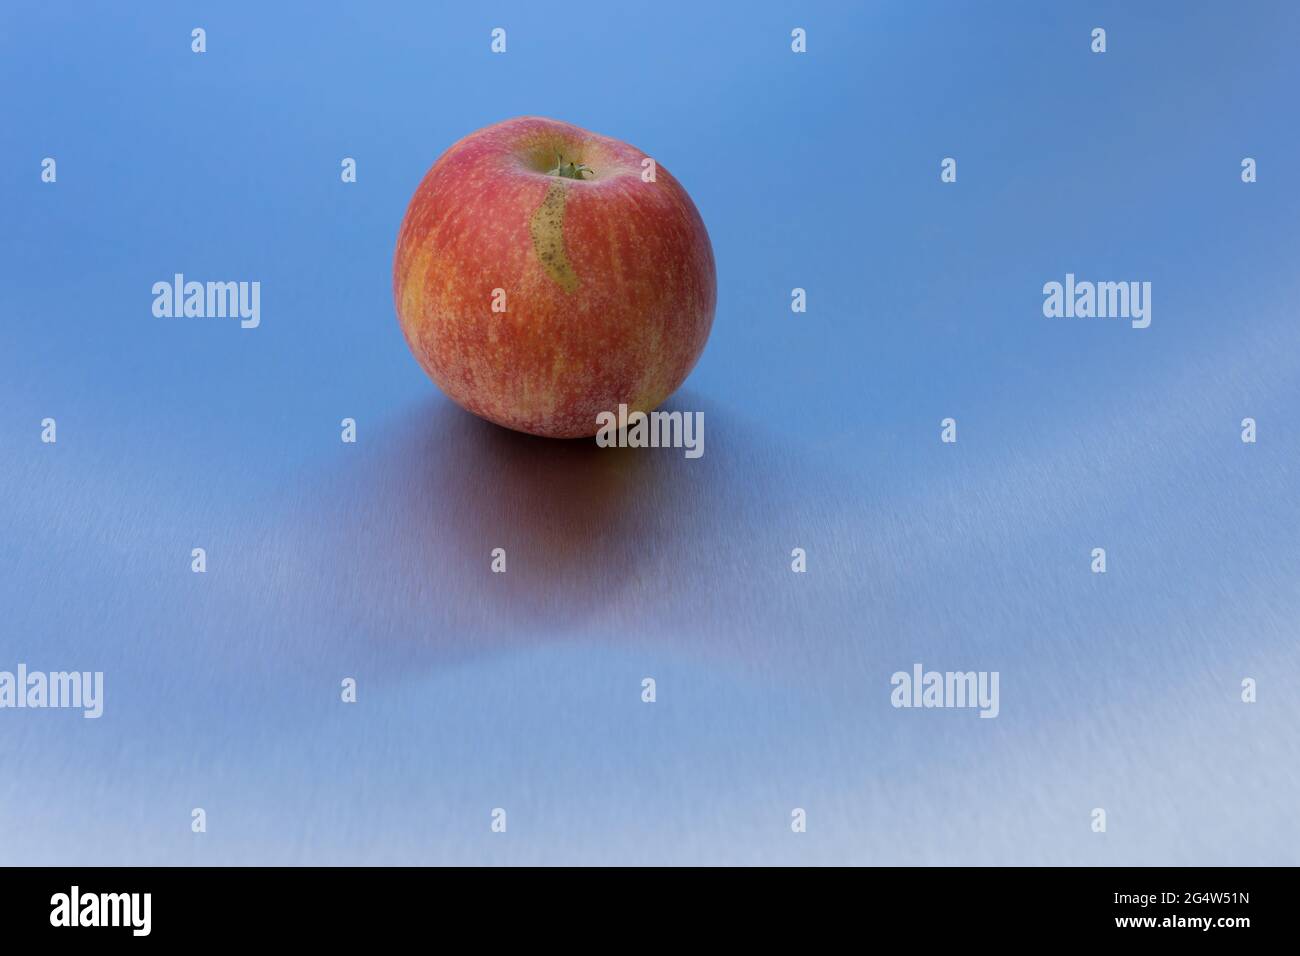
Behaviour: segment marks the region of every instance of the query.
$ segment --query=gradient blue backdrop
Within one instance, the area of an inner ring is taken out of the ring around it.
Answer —
[[[1297,274],[1300,14],[1292,3],[648,4],[5,4],[0,15],[0,668],[104,670],[105,715],[96,722],[65,711],[0,711],[0,863],[778,862],[1151,864],[1300,862],[1300,727]],[[509,434],[471,418],[439,395],[408,353],[392,313],[390,260],[405,202],[440,151],[471,130],[520,113],[554,116],[635,144],[668,166],[695,198],[716,248],[720,303],[709,347],[672,407],[706,412],[706,453],[614,452]],[[890,708],[889,675],[918,661],[932,668],[1001,671],[1001,717]],[[175,274],[262,282],[262,325],[152,317],[150,285]],[[1153,282],[1153,325],[1043,318],[1042,284],[1065,275]],[[490,548],[509,551],[508,575],[487,573]],[[358,678],[359,703],[338,702],[342,677]],[[489,833],[489,810],[508,809],[509,833]],[[1243,416],[1259,420],[1258,445],[1238,440]],[[939,183],[942,157],[959,159],[958,183]],[[1088,573],[1094,546],[1108,549],[1108,574]],[[190,573],[190,548],[207,548],[209,572]],[[357,445],[338,441],[343,416],[358,420]],[[960,423],[955,447],[938,442],[945,416]],[[44,417],[58,419],[58,445],[38,441]],[[1240,182],[1242,157],[1258,159],[1259,183]],[[808,54],[790,53],[792,27],[808,30]],[[794,546],[808,549],[808,574],[789,572]],[[1090,832],[1091,808],[1108,809],[1108,833]],[[58,184],[39,181],[44,156],[58,159]],[[208,833],[190,833],[190,808],[207,810]],[[1109,31],[1105,55],[1088,50],[1093,26]],[[488,51],[495,26],[508,30],[508,54]],[[340,183],[342,157],[357,159],[359,182]],[[1246,676],[1259,681],[1259,703],[1238,701]],[[790,313],[794,286],[808,289],[808,313]],[[207,29],[208,53],[190,52],[192,27]],[[808,810],[808,833],[790,833],[794,806]],[[658,703],[640,702],[644,676],[657,678]]]

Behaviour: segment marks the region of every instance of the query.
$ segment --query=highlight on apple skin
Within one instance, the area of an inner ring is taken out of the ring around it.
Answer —
[[[689,195],[663,165],[630,145],[563,122],[523,116],[480,129],[451,146],[427,172],[409,204],[399,232],[394,261],[394,295],[399,321],[410,349],[430,377],[453,400],[472,413],[507,428],[549,437],[584,437],[598,432],[597,414],[626,404],[630,410],[650,411],[670,396],[693,369],[706,343],[716,307],[716,266],[706,228]]]

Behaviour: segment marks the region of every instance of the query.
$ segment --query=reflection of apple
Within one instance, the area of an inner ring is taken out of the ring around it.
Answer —
[[[598,432],[597,414],[627,404],[630,410],[651,410],[678,388],[697,361],[709,334],[716,302],[716,270],[707,231],[689,195],[667,171],[630,145],[558,121],[525,116],[479,130],[456,143],[428,171],[412,199],[400,229],[394,263],[394,294],[399,320],[409,346],[429,376],[457,403],[481,417],[516,430],[552,437],[590,436]]]

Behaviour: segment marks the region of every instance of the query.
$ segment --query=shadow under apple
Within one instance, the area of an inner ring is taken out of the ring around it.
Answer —
[[[691,547],[695,529],[707,524],[728,496],[727,481],[716,456],[688,459],[681,448],[600,448],[593,439],[555,440],[514,432],[480,420],[437,395],[411,407],[368,437],[363,461],[332,478],[328,498],[349,503],[331,523],[309,518],[302,524],[328,529],[327,549],[337,556],[334,612],[359,634],[434,648],[441,654],[464,654],[574,635],[642,579],[644,565]],[[690,393],[680,393],[662,407],[666,410],[700,410],[702,402]],[[492,571],[493,551],[503,549],[506,573]],[[726,413],[710,409],[704,417],[712,430]],[[670,581],[658,594],[671,599]]]

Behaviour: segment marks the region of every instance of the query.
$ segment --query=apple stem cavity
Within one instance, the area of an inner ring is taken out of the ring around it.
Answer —
[[[548,171],[548,175],[581,180],[589,175],[594,176],[596,172],[585,164],[571,161],[566,162],[562,156],[557,154],[555,167]]]

